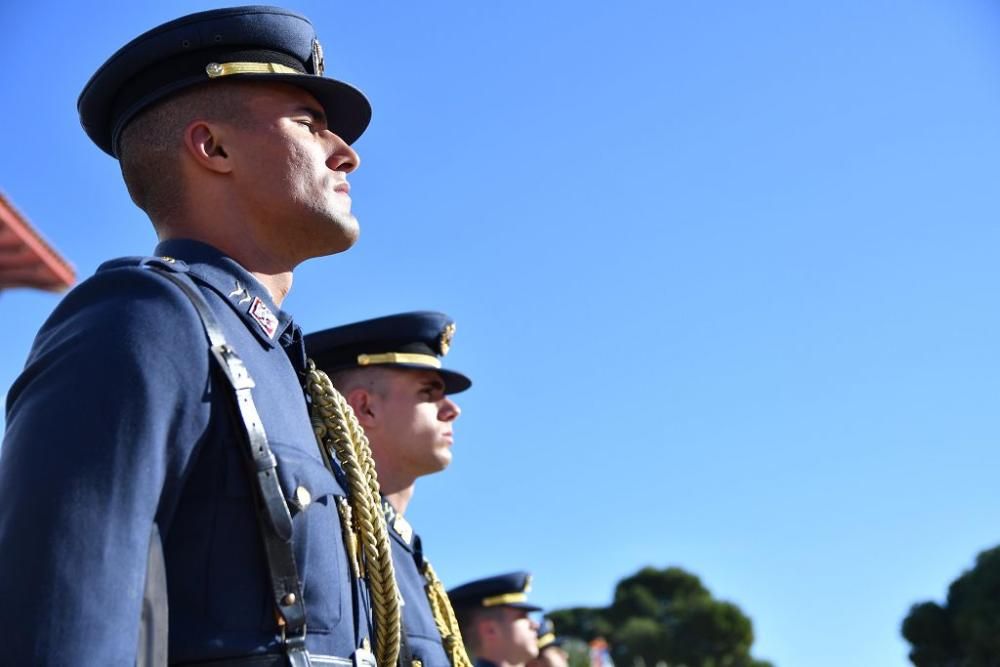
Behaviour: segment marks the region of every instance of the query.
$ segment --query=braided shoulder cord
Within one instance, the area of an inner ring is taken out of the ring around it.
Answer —
[[[445,650],[453,667],[472,667],[472,663],[465,649],[458,622],[443,584],[428,561],[424,560],[423,569],[423,574],[427,583],[425,589],[436,626],[441,636]]]
[[[330,459],[335,457],[346,475],[349,487],[348,492],[354,531],[358,536],[364,561],[363,569],[369,581],[375,622],[375,653],[378,664],[383,667],[394,667],[399,655],[401,625],[399,599],[393,567],[387,530],[381,506],[378,482],[369,444],[351,408],[342,395],[335,389],[326,373],[317,369],[309,359],[307,372],[306,387],[311,399],[311,414],[314,431],[327,464],[331,465]]]

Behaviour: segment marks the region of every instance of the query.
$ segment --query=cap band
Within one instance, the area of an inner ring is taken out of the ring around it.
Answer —
[[[488,597],[482,600],[482,607],[489,607],[502,605],[521,602],[525,602],[527,599],[527,595],[522,592],[517,592]]]
[[[357,362],[359,366],[366,366],[374,364],[400,363],[421,365],[431,367],[437,369],[441,369],[441,362],[436,356],[424,354],[410,353],[385,353],[381,354],[362,354],[357,356]]]
[[[300,74],[305,73],[288,66],[275,63],[242,62],[218,63],[212,62],[207,65],[205,70],[210,79],[236,74],[257,73]]]

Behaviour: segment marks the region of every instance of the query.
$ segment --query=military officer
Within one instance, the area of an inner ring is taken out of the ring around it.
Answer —
[[[466,583],[450,590],[449,595],[459,621],[467,646],[476,659],[476,667],[520,667],[538,655],[538,625],[529,615],[542,609],[528,602],[527,595],[530,589],[531,577],[528,572],[512,572]]]
[[[447,315],[437,312],[410,312],[362,321],[306,335],[307,355],[332,378],[333,384],[349,402],[370,443],[384,500],[383,509],[390,534],[393,563],[403,601],[403,624],[411,659],[426,667],[446,667],[467,663],[459,631],[447,610],[448,598],[423,555],[421,541],[404,517],[418,477],[442,471],[451,462],[454,424],[461,411],[452,396],[468,388],[472,382],[460,372],[443,368],[441,358],[448,352],[456,325]],[[437,619],[432,609],[439,608]]]
[[[108,261],[64,299],[39,331],[23,372],[9,391],[0,472],[0,626],[7,638],[0,663],[22,665],[130,665],[138,663],[237,665],[372,664],[369,587],[352,574],[348,533],[339,516],[345,489],[323,464],[301,391],[305,360],[302,333],[282,306],[300,261],[347,250],[359,235],[347,184],[360,159],[351,145],[369,125],[370,105],[358,89],[323,75],[323,50],[308,19],[282,8],[253,6],[213,10],[183,17],[146,32],[111,56],[86,84],[77,104],[83,129],[101,150],[118,159],[131,198],[149,216],[160,242],[152,256]]]
[[[541,619],[538,630],[538,656],[527,663],[527,667],[568,667],[568,653],[563,647],[563,639],[556,635],[554,625],[550,619]]]

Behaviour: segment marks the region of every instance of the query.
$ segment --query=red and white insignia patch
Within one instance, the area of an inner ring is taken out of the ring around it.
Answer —
[[[248,311],[251,316],[258,323],[269,339],[274,337],[278,324],[278,320],[268,307],[259,297],[255,297]]]

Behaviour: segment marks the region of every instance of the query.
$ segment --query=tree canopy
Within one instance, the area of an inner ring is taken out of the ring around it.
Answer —
[[[978,554],[974,567],[964,573],[950,585],[945,604],[928,601],[915,604],[903,621],[901,630],[904,637],[912,646],[909,656],[912,663],[918,667],[988,667],[1000,665],[1000,546]]]
[[[652,667],[662,662],[671,667],[770,667],[771,663],[753,659],[750,654],[753,637],[752,622],[735,604],[714,599],[697,576],[676,567],[661,569],[647,567],[617,583],[611,606],[600,608],[580,607],[554,611],[549,614],[559,634],[587,641],[603,636],[611,646],[612,656],[619,667],[645,666]]]

